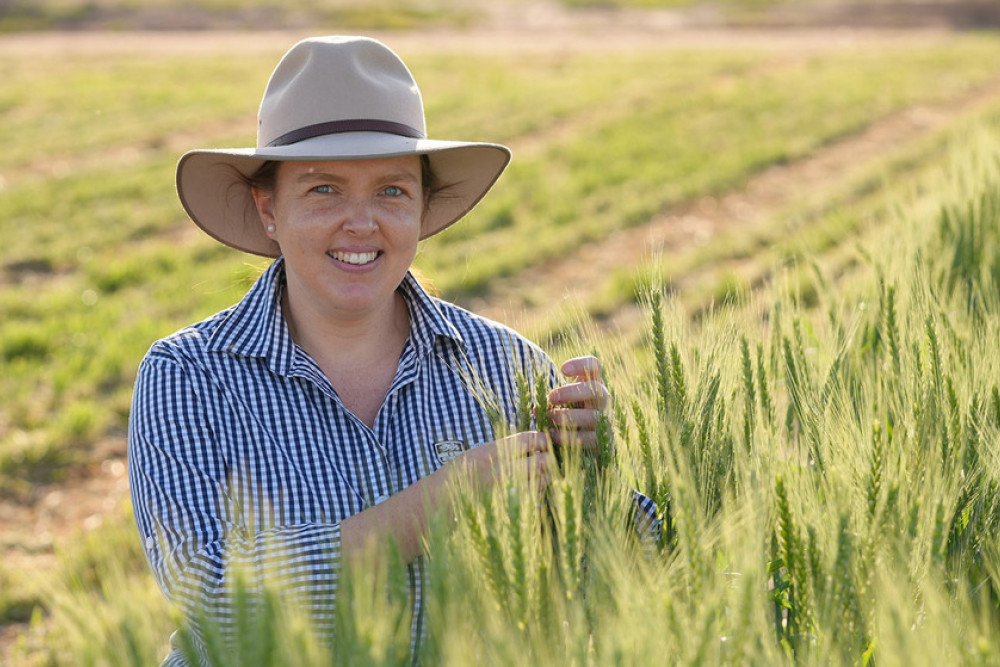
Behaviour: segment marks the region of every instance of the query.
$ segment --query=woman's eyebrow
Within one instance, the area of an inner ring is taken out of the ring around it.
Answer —
[[[406,171],[402,171],[398,172],[393,172],[386,175],[382,180],[389,181],[408,181],[416,183],[420,180],[419,175]]]
[[[296,177],[296,181],[302,183],[316,181],[322,181],[342,183],[349,181],[347,177],[335,174],[324,172],[306,172]],[[400,171],[384,174],[374,179],[381,182],[396,181],[409,181],[415,183],[419,181],[418,175],[405,171]]]
[[[343,182],[348,180],[344,177],[329,173],[309,171],[299,175],[295,178],[297,182],[321,181],[328,181]]]

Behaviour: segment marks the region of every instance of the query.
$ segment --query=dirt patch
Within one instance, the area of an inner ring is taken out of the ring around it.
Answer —
[[[745,18],[746,23],[758,26],[803,27],[825,26],[829,27],[868,28],[941,28],[965,30],[1000,27],[1000,3],[980,1],[958,2],[869,2],[852,3],[834,2],[802,3],[788,3]]]
[[[73,471],[70,478],[61,483],[35,486],[27,501],[0,500],[0,551],[3,555],[3,572],[19,577],[30,577],[37,573],[53,572],[58,566],[57,551],[71,540],[98,528],[112,515],[122,512],[129,495],[125,456],[125,442],[118,440],[104,442],[96,448],[94,463]],[[14,649],[19,637],[31,628],[27,622],[0,624],[0,664],[12,664]]]
[[[50,275],[55,272],[55,268],[48,258],[29,259],[9,263],[0,267],[0,276],[6,276],[6,279],[12,282],[22,282],[31,276],[41,275],[44,276]]]
[[[656,48],[661,49],[711,49],[740,50],[750,48],[792,53],[802,50],[817,51],[843,48],[845,44],[910,47],[944,41],[950,32],[942,30],[874,30],[827,28],[792,30],[773,28],[733,30],[707,27],[690,28],[648,25],[632,27],[613,23],[602,27],[584,26],[553,31],[543,26],[519,29],[503,25],[457,30],[435,30],[406,33],[366,31],[366,35],[382,40],[404,55],[408,52],[460,52],[477,53],[531,51],[615,51]],[[250,54],[273,53],[276,58],[290,45],[318,31],[277,30],[249,33],[241,32],[165,31],[148,33],[131,31],[44,32],[0,35],[0,56],[56,56],[133,54],[144,57],[213,54],[223,52]]]

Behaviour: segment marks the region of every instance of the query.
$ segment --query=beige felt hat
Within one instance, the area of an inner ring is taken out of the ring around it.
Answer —
[[[424,215],[422,239],[447,228],[473,208],[492,186],[510,161],[510,150],[500,144],[432,140],[427,138],[421,94],[410,72],[397,55],[378,40],[361,37],[322,37],[303,40],[287,51],[272,74],[259,108],[257,147],[241,149],[204,149],[187,152],[178,162],[176,179],[179,198],[193,221],[214,238],[237,249],[273,258],[281,254],[278,245],[266,236],[244,177],[251,176],[265,161],[348,160],[427,154],[436,179],[447,188],[447,196],[433,199]]]

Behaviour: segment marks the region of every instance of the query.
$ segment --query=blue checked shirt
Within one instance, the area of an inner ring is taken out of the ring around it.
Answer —
[[[292,341],[280,305],[285,276],[281,258],[266,271],[237,305],[155,343],[141,364],[136,382],[129,432],[129,472],[134,513],[149,564],[162,591],[192,620],[196,644],[203,635],[197,619],[208,618],[225,632],[233,629],[231,594],[226,576],[236,568],[279,583],[283,589],[305,601],[320,632],[331,632],[338,583],[340,522],[423,478],[465,449],[495,440],[489,412],[511,425],[517,424],[516,374],[547,373],[555,383],[555,366],[540,349],[511,330],[432,297],[408,273],[399,289],[410,310],[411,329],[394,379],[371,429],[346,409],[316,363]],[[414,642],[424,633],[423,562],[419,557],[409,566]],[[184,664],[177,650],[166,663]]]

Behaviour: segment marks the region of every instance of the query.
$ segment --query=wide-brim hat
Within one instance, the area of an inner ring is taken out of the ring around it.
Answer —
[[[286,53],[272,74],[259,109],[256,148],[201,149],[188,152],[178,161],[176,178],[179,198],[191,219],[207,233],[226,245],[255,254],[277,258],[281,248],[265,234],[247,181],[266,161],[354,160],[426,154],[437,182],[444,187],[445,196],[432,198],[424,212],[421,239],[444,230],[471,210],[494,184],[510,160],[509,148],[493,143],[434,140],[427,138],[421,94],[408,68],[394,52],[378,40],[362,37],[322,37],[302,40]]]

